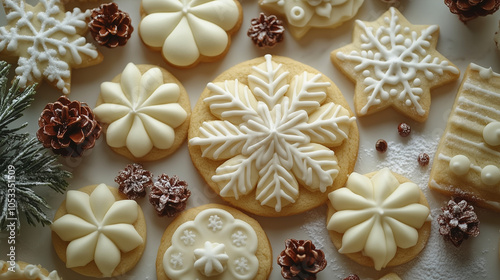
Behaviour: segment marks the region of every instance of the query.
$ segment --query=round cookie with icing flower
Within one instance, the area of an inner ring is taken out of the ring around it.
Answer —
[[[391,172],[387,167],[378,171],[366,175],[362,175],[355,172],[350,175],[345,187],[335,190],[328,195],[329,199],[327,218],[327,228],[334,245],[339,251],[360,264],[380,270],[388,266],[396,266],[407,262],[414,258],[425,246],[430,235],[431,228],[430,209],[424,194],[417,185],[401,175]]]
[[[231,207],[215,204],[209,204],[186,210],[170,224],[165,231],[159,248],[156,262],[157,280],[180,279],[195,279],[206,280],[210,279],[231,280],[263,280],[268,278],[272,268],[272,250],[266,234],[257,221],[243,213]]]
[[[231,45],[231,35],[237,31],[241,25],[243,14],[240,4],[237,0],[207,0],[203,1],[191,0],[141,0],[141,13],[143,17],[138,28],[138,32],[144,44],[155,51],[160,51],[165,61],[173,66],[185,68],[194,66],[202,61],[208,62],[217,60],[225,55]]]
[[[20,261],[14,262],[0,260],[0,279],[7,280],[26,280],[30,279],[43,280],[62,280],[62,279],[55,270],[50,272],[45,269],[39,265],[35,265]]]
[[[52,226],[52,239],[55,250],[60,259],[65,262],[67,267],[83,275],[94,277],[108,277],[122,275],[134,267],[142,256],[146,242],[146,225],[143,213],[139,205],[133,200],[129,200],[115,188],[109,187],[103,184],[84,187],[78,190],[72,190],[68,191],[66,199],[57,211]]]
[[[327,199],[327,193],[344,185],[348,174],[353,170],[357,155],[359,137],[356,122],[345,99],[333,82],[313,68],[285,57],[267,55],[237,65],[224,72],[206,87],[194,109],[189,130],[189,151],[194,164],[209,186],[225,200],[237,207],[258,215],[267,216],[284,216],[296,214],[323,204]]]
[[[122,72],[110,82],[101,83],[101,92],[94,112],[98,120],[104,125],[107,143],[115,152],[135,161],[151,161],[166,157],[176,151],[184,141],[187,135],[191,112],[188,94],[180,82],[165,69],[151,65],[136,65],[130,62]]]

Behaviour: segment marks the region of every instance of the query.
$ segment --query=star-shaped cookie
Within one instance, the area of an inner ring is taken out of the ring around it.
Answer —
[[[23,87],[46,80],[65,94],[70,94],[71,68],[79,68],[94,65],[101,62],[103,58],[94,45],[87,43],[85,37],[81,37],[87,30],[86,18],[90,12],[83,12],[77,8],[70,12],[66,12],[60,0],[40,0],[36,6],[32,6],[21,0],[4,0],[3,4],[6,12],[7,25],[0,28],[0,56],[5,57],[11,57],[18,58],[15,74],[19,79],[19,85]]]
[[[460,74],[459,69],[436,50],[436,46],[438,39],[439,29],[438,25],[413,25],[396,9],[392,7],[374,22],[366,22],[357,20],[353,33],[353,43],[331,52],[331,60],[345,75],[356,83],[354,100],[355,110],[358,116],[368,115],[382,110],[390,106],[405,115],[419,122],[424,122],[428,116],[431,102],[430,89],[458,79]]]

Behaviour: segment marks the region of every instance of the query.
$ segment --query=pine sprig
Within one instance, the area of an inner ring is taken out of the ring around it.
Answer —
[[[0,231],[7,230],[8,218],[24,216],[29,225],[34,225],[38,224],[47,225],[52,222],[44,212],[44,210],[50,208],[44,198],[35,192],[35,187],[48,187],[57,192],[63,193],[68,185],[65,179],[71,177],[71,173],[62,169],[62,165],[57,163],[58,156],[49,153],[35,138],[26,133],[17,132],[28,124],[25,123],[16,127],[8,127],[12,122],[18,119],[23,115],[23,111],[31,104],[36,89],[33,85],[21,91],[16,80],[8,90],[7,88],[8,80],[7,76],[10,66],[4,62],[0,62],[0,170],[3,174],[0,174]],[[8,176],[9,166],[13,166],[15,179]],[[15,196],[9,196],[9,187],[15,187]],[[16,221],[16,229],[20,231],[20,222]],[[14,197],[15,204],[12,203]]]

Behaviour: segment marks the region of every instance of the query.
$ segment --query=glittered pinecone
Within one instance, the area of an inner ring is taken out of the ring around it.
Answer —
[[[275,15],[266,16],[264,13],[260,13],[260,17],[251,19],[251,26],[248,31],[247,34],[258,47],[274,47],[278,43],[282,41],[283,39],[284,28],[281,20],[277,19]]]
[[[499,9],[500,5],[500,0],[444,0],[445,3],[449,8],[451,12],[458,15],[460,20],[465,23],[470,20],[474,19],[479,16],[485,16],[491,14],[495,12]]]
[[[186,182],[180,179],[176,176],[170,177],[164,174],[162,174],[151,188],[149,196],[149,200],[154,207],[158,215],[172,217],[186,208],[187,200],[190,197],[191,193]]]
[[[51,148],[54,153],[67,157],[78,157],[82,155],[84,151],[95,146],[95,141],[99,138],[102,129],[100,124],[96,119],[91,109],[84,103],[77,101],[70,101],[66,96],[61,96],[56,102],[47,104],[42,113],[38,122],[39,128],[36,134],[40,142],[47,148]]]
[[[153,185],[152,174],[151,172],[143,169],[142,165],[135,163],[131,165],[127,165],[125,169],[119,172],[119,174],[114,181],[119,184],[119,191],[124,194],[130,199],[134,200],[138,198],[146,196],[146,189]]]
[[[479,223],[480,223],[472,205],[470,205],[464,200],[460,200],[458,203],[454,200],[450,200],[446,207],[442,207],[443,214],[438,216],[437,220],[440,226],[439,232],[445,239],[451,241],[454,246],[459,247],[463,241],[471,237],[475,237],[479,235]]]
[[[303,240],[287,239],[285,242],[285,250],[282,251],[278,257],[278,264],[282,267],[281,274],[285,279],[302,280],[312,280],[316,279],[316,274],[324,269],[327,264],[323,251],[315,248],[314,244],[309,240]]]
[[[99,7],[92,10],[90,21],[88,25],[93,38],[101,45],[112,48],[123,45],[128,41],[134,29],[131,23],[131,19],[128,13],[119,10],[117,4],[113,3],[106,4],[103,4]]]

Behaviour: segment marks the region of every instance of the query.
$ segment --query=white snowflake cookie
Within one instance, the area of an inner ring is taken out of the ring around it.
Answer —
[[[357,116],[363,116],[378,112],[388,107],[392,107],[399,112],[419,122],[423,122],[428,118],[431,101],[430,89],[458,79],[460,73],[458,68],[439,53],[435,48],[438,41],[439,29],[438,25],[411,25],[397,9],[392,7],[374,22],[367,22],[356,20],[353,36],[353,43],[331,52],[331,60],[346,76],[356,83],[354,101]]]
[[[31,279],[42,280],[63,280],[58,274],[56,270],[50,272],[45,269],[39,265],[35,265],[26,263],[21,261],[6,261],[0,260],[0,279],[5,280],[27,280]]]
[[[194,0],[142,0],[141,9],[143,17],[137,30],[144,44],[154,50],[160,51],[165,61],[174,66],[181,67],[191,67],[202,61],[214,61],[225,55],[229,48],[231,41],[230,36],[239,29],[242,19],[242,8],[237,0],[206,0],[202,1]]]
[[[133,200],[129,200],[115,188],[111,188],[103,184],[90,186],[77,190],[68,191],[66,199],[56,213],[51,228],[53,232],[53,242],[57,255],[65,262],[67,267],[83,275],[94,277],[108,277],[121,275],[133,268],[142,256],[146,242],[146,227],[144,215],[138,204]]]
[[[288,22],[288,28],[293,36],[297,39],[301,38],[308,32],[310,28],[335,28],[356,15],[364,0],[292,0],[259,0],[259,4],[264,8],[285,16]]]
[[[71,69],[90,66],[101,62],[103,58],[92,43],[87,43],[85,37],[87,30],[86,18],[90,15],[89,11],[82,12],[78,7],[71,12],[65,12],[64,7],[59,0],[39,0],[37,5],[33,7],[22,0],[4,0],[3,4],[6,12],[7,25],[0,28],[0,55],[11,57],[18,57],[17,65],[15,72],[21,87],[25,87],[45,80],[57,88],[64,94],[70,94],[71,74]]]
[[[376,270],[405,263],[414,258],[425,246],[430,234],[430,210],[426,199],[419,187],[414,183],[402,176],[391,172],[387,167],[378,171],[366,175],[362,175],[354,172],[350,175],[345,187],[335,190],[329,194],[327,228],[334,244],[341,253],[361,264],[368,266],[373,266]]]
[[[331,81],[313,68],[287,58],[268,55],[235,66],[222,74],[206,87],[194,109],[189,132],[189,148],[193,162],[212,189],[235,206],[259,215],[271,216],[290,215],[302,212],[322,204],[326,199],[325,193],[343,185],[356,160],[358,145],[357,127],[344,97]]]
[[[170,224],[163,235],[157,257],[157,279],[161,280],[170,279],[203,279],[240,280],[267,279],[272,268],[272,256],[269,242],[263,230],[257,222],[241,212],[229,207],[215,204],[210,204],[186,210]]]

